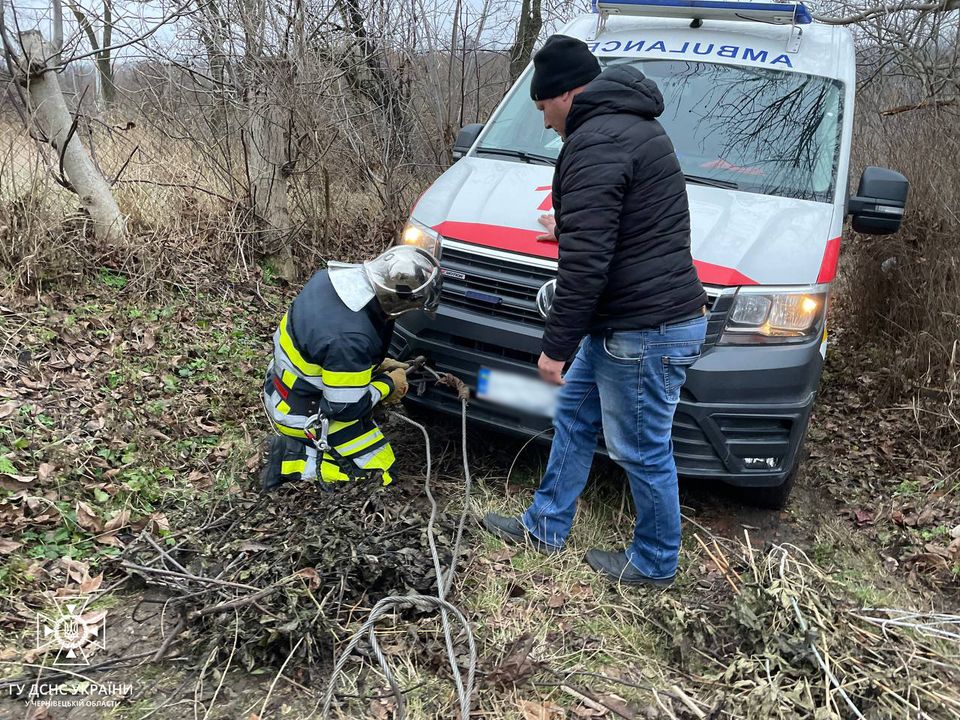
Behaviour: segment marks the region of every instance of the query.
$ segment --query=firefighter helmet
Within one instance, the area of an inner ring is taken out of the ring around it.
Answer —
[[[394,246],[374,259],[363,263],[364,272],[384,313],[390,317],[396,317],[408,311],[419,309],[433,315],[439,303],[442,280],[438,260],[427,251],[414,246]]]

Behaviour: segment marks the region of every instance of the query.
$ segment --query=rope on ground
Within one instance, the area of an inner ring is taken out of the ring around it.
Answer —
[[[388,662],[379,645],[376,634],[376,623],[380,618],[393,610],[412,608],[424,611],[439,609],[447,654],[458,697],[461,720],[469,720],[476,673],[477,657],[475,641],[469,621],[458,608],[447,601],[446,597],[453,580],[467,514],[469,509],[472,481],[467,460],[466,417],[467,397],[460,393],[463,465],[465,477],[464,506],[459,521],[448,572],[444,576],[437,551],[433,529],[438,507],[431,490],[432,457],[429,434],[424,426],[403,415],[392,412],[393,416],[419,429],[424,436],[427,464],[424,487],[432,509],[426,530],[437,579],[437,597],[415,594],[383,598],[374,606],[365,622],[352,636],[335,664],[323,701],[322,718],[328,718],[337,684],[349,658],[365,634],[382,672],[396,699],[398,720],[406,717],[404,699]],[[468,646],[468,657],[467,679],[465,684],[458,665],[449,619],[451,613],[465,630]]]

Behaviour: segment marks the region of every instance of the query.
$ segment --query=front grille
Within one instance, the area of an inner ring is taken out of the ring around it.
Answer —
[[[728,442],[735,442],[780,443],[789,444],[793,423],[792,419],[767,416],[754,417],[743,415],[715,415],[714,418],[720,430]]]
[[[444,246],[441,261],[442,268],[448,272],[444,277],[441,296],[442,302],[448,305],[533,326],[543,327],[544,322],[537,309],[536,296],[542,285],[556,276],[553,270],[525,264],[521,262],[483,256]],[[733,302],[733,295],[723,295],[713,288],[707,288],[710,311],[704,347],[712,347],[720,336]],[[499,298],[498,304],[468,296],[468,290]],[[450,272],[462,274],[466,279],[461,280],[451,276]]]
[[[544,323],[537,309],[536,296],[543,284],[555,277],[555,271],[517,262],[477,255],[448,247],[444,247],[441,259],[441,267],[448,272],[444,277],[441,296],[442,302],[448,305],[468,309],[473,312],[499,317],[529,325],[542,327]],[[468,296],[468,290],[499,298],[499,302],[495,304]],[[450,272],[462,274],[466,278],[461,280],[451,276]]]
[[[522,362],[536,366],[538,359],[538,355],[507,347],[485,342],[472,338],[440,332],[427,328],[420,332],[420,337],[448,345],[473,351],[492,357],[498,357]]]
[[[726,469],[722,460],[696,420],[688,414],[678,410],[674,416],[672,435],[675,459],[679,472],[686,474],[695,475],[699,472],[722,472]]]

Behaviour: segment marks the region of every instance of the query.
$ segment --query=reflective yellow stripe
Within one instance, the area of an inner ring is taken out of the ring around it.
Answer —
[[[288,370],[284,369],[282,372],[281,379],[284,385],[288,388],[293,388],[297,379],[296,375]]]
[[[373,387],[377,389],[381,393],[381,398],[385,398],[389,395],[390,391],[389,385],[381,381],[373,381],[372,383]]]
[[[395,457],[391,446],[388,444],[375,453],[374,456],[363,464],[363,469],[378,469],[387,470],[395,463]]]
[[[349,476],[342,472],[329,455],[324,454],[323,459],[320,465],[320,470],[321,480],[325,482],[344,482],[349,481]]]
[[[384,436],[379,428],[374,429],[336,447],[337,451],[343,454],[349,453],[352,454],[359,452],[381,440]]]
[[[369,385],[371,380],[373,367],[364,370],[348,372],[344,371],[333,371],[325,369],[321,369],[321,376],[325,385],[333,387],[361,387]]]
[[[288,475],[296,473],[302,473],[305,471],[307,462],[304,458],[300,460],[296,460],[282,461],[281,466],[281,475]]]
[[[393,479],[388,471],[384,471],[382,477],[382,486],[386,486],[392,483]]]
[[[280,322],[279,331],[280,345],[295,368],[307,376],[320,376],[323,371],[321,366],[306,361],[294,345],[287,331],[287,314],[285,314]]]
[[[274,426],[278,432],[284,435],[297,438],[306,438],[306,435],[304,431],[300,429],[293,428],[274,422]]]
[[[291,409],[289,405],[284,401],[280,400],[276,407],[277,411],[283,414],[288,414]]]
[[[359,420],[341,421],[331,420],[329,426],[328,433],[333,434],[339,431],[356,424],[360,421]]]

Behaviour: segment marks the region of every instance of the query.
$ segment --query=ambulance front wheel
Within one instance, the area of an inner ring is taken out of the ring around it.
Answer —
[[[786,506],[805,457],[804,449],[802,447],[798,452],[792,469],[780,485],[761,487],[739,488],[742,500],[747,504],[766,509],[781,510]]]

